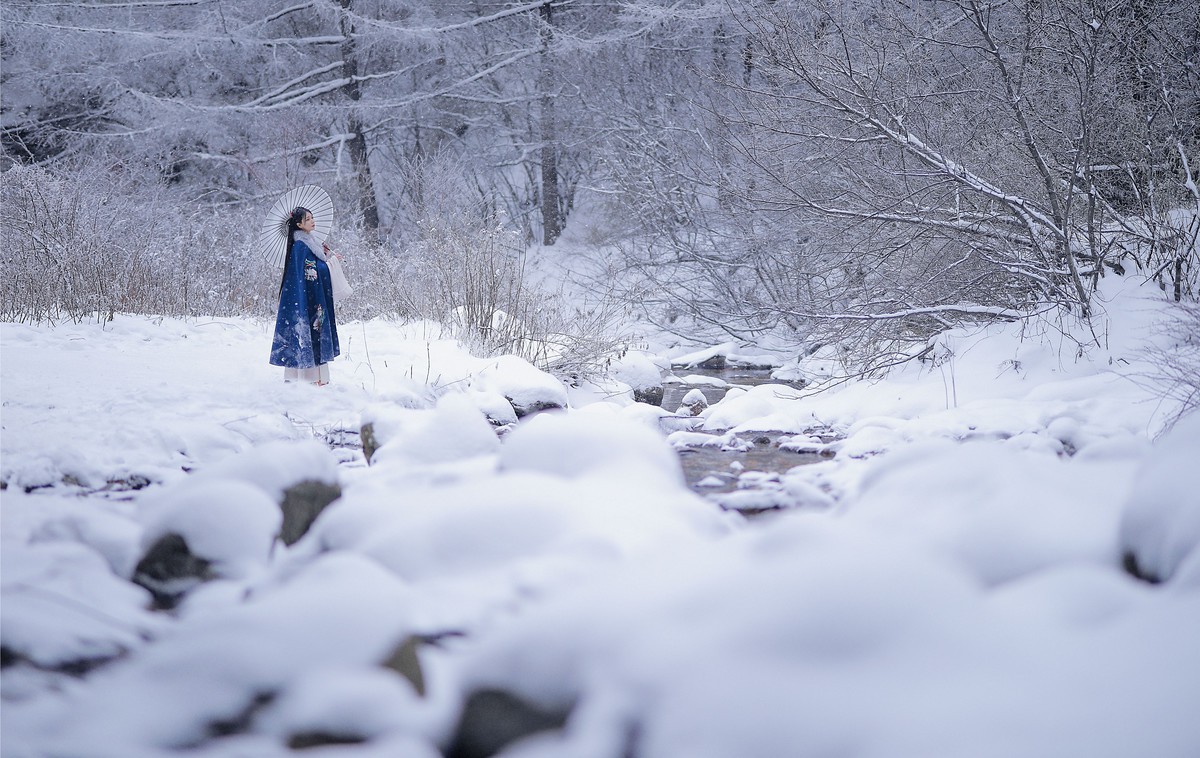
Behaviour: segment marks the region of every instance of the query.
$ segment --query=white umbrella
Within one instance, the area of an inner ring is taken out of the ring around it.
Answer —
[[[261,224],[256,244],[257,253],[272,266],[282,266],[286,258],[288,221],[293,209],[303,207],[310,211],[316,225],[311,233],[318,243],[322,243],[330,231],[334,218],[334,206],[328,193],[317,185],[304,185],[288,191],[274,203]]]

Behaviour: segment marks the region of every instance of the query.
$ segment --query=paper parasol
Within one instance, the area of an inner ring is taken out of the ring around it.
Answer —
[[[258,254],[272,266],[282,266],[286,257],[288,222],[291,212],[297,207],[303,207],[310,211],[315,222],[315,227],[311,233],[318,243],[322,243],[330,231],[334,218],[334,207],[331,199],[326,191],[315,185],[304,185],[288,191],[274,203],[261,224],[256,245]]]

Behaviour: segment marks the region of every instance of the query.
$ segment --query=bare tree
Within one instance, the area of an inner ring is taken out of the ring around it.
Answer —
[[[1156,0],[1109,4],[1096,0],[884,0],[864,5],[835,0],[457,0],[424,4],[395,0],[126,0],[63,4],[12,0],[3,5],[3,148],[10,161],[63,168],[83,154],[156,169],[145,191],[187,206],[255,211],[283,185],[314,180],[326,184],[380,244],[371,250],[394,257],[429,238],[420,225],[442,201],[425,184],[439,162],[454,161],[461,220],[519,230],[526,243],[552,244],[575,222],[577,191],[588,189],[588,221],[626,252],[628,296],[661,324],[692,336],[754,340],[771,331],[810,351],[825,344],[871,366],[919,353],[932,333],[966,322],[1027,317],[1057,305],[1086,317],[1098,279],[1115,271],[1140,271],[1186,301],[1200,286],[1198,146],[1200,24],[1186,3]]]
[[[916,4],[886,1],[863,6],[842,3],[740,2],[664,22],[660,11],[654,33],[668,36],[675,73],[662,81],[685,80],[686,126],[653,117],[669,98],[650,95],[643,111],[617,109],[628,128],[612,130],[613,142],[629,146],[607,154],[627,214],[641,222],[628,257],[661,300],[656,314],[665,325],[750,340],[771,329],[811,349],[834,343],[867,368],[920,354],[930,334],[966,322],[1034,317],[1056,304],[1088,317],[1093,287],[1100,276],[1134,266],[1194,289],[1196,263],[1194,193],[1195,121],[1165,115],[1194,113],[1196,87],[1165,86],[1195,77],[1187,61],[1196,23],[1175,3],[1143,2],[1148,51],[1142,73],[1156,80],[1143,88],[1159,123],[1134,108],[1126,75],[1130,28],[1123,6],[1080,0],[985,3],[951,0]],[[711,54],[686,42],[712,38]]]
[[[379,228],[379,216],[365,131],[360,115],[353,108],[361,102],[362,95],[356,44],[354,23],[349,13],[353,6],[353,0],[338,0],[344,12],[340,22],[343,39],[341,47],[341,62],[345,80],[344,91],[352,106],[347,119],[347,130],[350,136],[347,142],[353,170],[360,185],[358,193],[359,206],[365,227],[373,232]]]

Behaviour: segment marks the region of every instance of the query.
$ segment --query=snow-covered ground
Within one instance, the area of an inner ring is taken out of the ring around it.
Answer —
[[[2,747],[5,756],[283,756],[312,743],[314,756],[487,755],[501,743],[505,723],[543,731],[507,746],[506,756],[778,758],[780,756],[1200,756],[1200,415],[1186,417],[1161,438],[1158,433],[1175,410],[1150,378],[1142,349],[1154,336],[1161,300],[1129,282],[1106,281],[1096,343],[1081,329],[1036,332],[1016,324],[944,334],[929,360],[887,378],[811,393],[776,384],[732,390],[691,421],[632,400],[631,380],[686,349],[651,346],[658,354],[628,357],[614,378],[589,387],[565,387],[516,360],[470,357],[428,323],[401,326],[381,321],[341,328],[343,354],[325,388],[281,382],[280,370],[266,365],[269,326],[247,320],[194,321],[119,316],[108,324],[2,327]],[[696,444],[695,433],[771,432],[785,450],[819,452],[821,461],[748,481],[786,508],[750,520],[688,489],[667,432],[677,444]],[[174,610],[153,610],[151,593],[131,581],[147,549],[168,533],[207,563]],[[278,541],[280,492],[305,479],[338,484],[343,492],[291,546]],[[364,420],[379,444],[369,467],[353,443]],[[517,422],[512,404],[570,404]],[[469,746],[472,729],[498,740],[490,748]],[[782,367],[780,377],[819,373],[819,366]],[[478,702],[492,702],[491,729]]]

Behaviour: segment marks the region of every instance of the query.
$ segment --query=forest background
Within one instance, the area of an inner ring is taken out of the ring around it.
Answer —
[[[847,373],[868,372],[924,354],[932,335],[964,323],[1092,314],[1095,283],[1106,275],[1136,274],[1157,282],[1179,303],[1181,339],[1200,330],[1200,14],[1192,0],[873,0],[541,0],[533,2],[363,0],[99,0],[5,3],[2,8],[3,277],[0,320],[26,322],[104,318],[114,313],[271,316],[278,274],[252,254],[263,210],[287,187],[316,182],[332,192],[340,210],[337,236],[359,294],[341,318],[428,318],[456,325],[484,353],[515,352],[548,340],[565,347],[533,358],[550,370],[579,371],[617,344],[616,313],[638,318],[696,341],[783,342],[802,354],[830,353]],[[537,280],[529,266],[567,248],[586,251],[592,262],[569,290]]]

